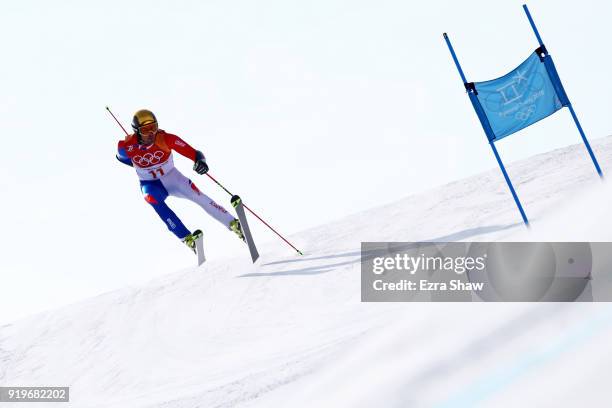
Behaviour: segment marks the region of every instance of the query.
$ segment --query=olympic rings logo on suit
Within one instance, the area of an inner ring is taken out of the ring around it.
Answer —
[[[139,155],[132,158],[132,161],[137,164],[141,167],[145,167],[150,165],[154,165],[160,163],[162,158],[164,157],[164,152],[159,150],[153,153],[147,153],[142,156]]]

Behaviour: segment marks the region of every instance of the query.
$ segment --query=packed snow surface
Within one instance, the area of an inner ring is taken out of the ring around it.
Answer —
[[[611,192],[597,175],[582,144],[547,153],[507,166],[533,227],[526,231],[499,168],[299,233],[289,238],[306,254],[298,257],[278,240],[260,246],[261,259],[252,266],[247,250],[228,259],[215,259],[214,254],[207,254],[208,262],[201,267],[171,273],[144,286],[126,288],[0,327],[0,386],[70,386],[70,402],[61,406],[86,407],[343,407],[600,406],[607,400],[612,359],[612,308],[608,304],[456,303],[361,303],[360,298],[360,245],[362,241],[450,241],[489,240],[612,241]],[[612,167],[612,136],[592,143],[604,172]],[[49,276],[61,265],[49,265]]]

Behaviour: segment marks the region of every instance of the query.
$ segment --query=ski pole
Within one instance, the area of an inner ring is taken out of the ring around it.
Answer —
[[[254,216],[272,231],[297,252],[298,254],[303,255],[303,253],[293,245],[279,233],[271,226],[245,204],[243,203],[243,207],[245,208]],[[210,174],[206,173],[207,176],[221,188],[231,196],[235,196]]]
[[[109,108],[110,107],[106,106],[106,109],[110,114],[119,126],[124,132],[127,135],[125,136],[129,136],[128,132],[125,129],[122,125]]]
[[[272,227],[253,211],[245,204],[243,203],[243,207],[245,208],[254,216],[272,231],[297,252],[298,254],[303,255],[303,253],[293,245]],[[210,174],[206,173],[207,176],[221,188],[227,193],[231,196],[235,196],[231,192],[212,176]],[[107,105],[106,109],[126,135],[129,136],[129,134],[109,108]]]

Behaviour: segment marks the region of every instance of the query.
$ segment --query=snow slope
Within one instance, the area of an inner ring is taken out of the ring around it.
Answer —
[[[359,254],[361,241],[436,241],[539,239],[612,241],[612,218],[607,214],[612,193],[598,178],[582,144],[533,157],[508,167],[533,227],[526,231],[498,169],[302,232],[290,238],[306,253],[300,258],[275,241],[261,247],[262,259],[251,266],[247,251],[231,259],[211,259],[203,267],[175,272],[141,287],[126,288],[0,327],[0,386],[70,386],[72,407],[258,407],[315,406],[319,407],[538,406],[602,405],[607,399],[612,333],[612,308],[606,304],[373,304],[360,302]],[[612,136],[592,143],[604,171],[612,168]]]

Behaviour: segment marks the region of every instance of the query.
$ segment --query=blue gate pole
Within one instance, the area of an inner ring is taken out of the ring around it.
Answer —
[[[445,40],[450,52],[454,62],[458,70],[462,80],[465,85],[467,82],[466,78],[458,60],[447,33],[443,33],[443,36]]]
[[[589,154],[592,160],[598,174],[603,180],[603,176],[604,178],[602,171],[594,154],[583,130],[576,114],[571,103],[568,106],[574,121],[576,125]]]
[[[513,197],[522,217],[525,226],[529,228],[529,222],[514,188],[508,175],[501,159],[494,144],[494,141],[488,140],[491,147],[505,179],[508,185]],[[464,84],[467,85],[467,81],[451,43],[447,33],[444,33],[443,36],[445,40],[458,71]]]
[[[500,167],[504,177],[509,187],[513,197],[519,210],[525,225],[528,229],[530,225],[527,217],[520,202],[517,194],[513,187],[513,186],[504,166],[502,161],[498,153],[493,141],[490,141],[490,145],[492,149],[496,159]]]
[[[543,46],[544,44],[537,28],[526,4],[524,4],[523,7],[531,26],[538,41],[540,46]]]
[[[572,102],[568,103],[568,108],[571,114],[577,128],[585,145],[590,157],[592,160],[598,174],[603,179],[603,174],[601,169],[593,152],[580,123],[571,103]],[[538,41],[541,46],[545,46],[544,45],[538,30],[526,4],[524,4],[523,7],[531,26]]]

